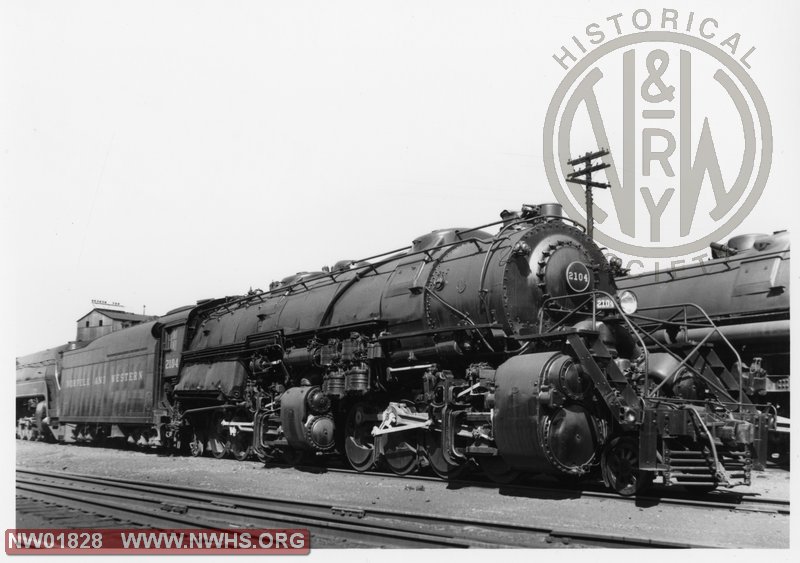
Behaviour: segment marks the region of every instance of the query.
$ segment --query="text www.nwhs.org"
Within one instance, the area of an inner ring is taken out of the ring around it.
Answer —
[[[6,531],[6,555],[39,553],[58,554],[135,554],[139,553],[188,554],[216,553],[233,554],[288,554],[303,555],[310,552],[310,535],[307,529],[241,529],[219,530],[186,529],[164,530],[120,529],[13,529]]]

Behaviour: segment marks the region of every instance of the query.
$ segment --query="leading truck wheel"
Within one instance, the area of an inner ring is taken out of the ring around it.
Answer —
[[[377,412],[375,408],[365,403],[359,403],[349,411],[345,427],[345,453],[348,461],[353,468],[360,472],[366,471],[372,468],[376,462],[376,441],[371,432],[377,421]]]
[[[601,460],[601,468],[604,481],[607,486],[622,496],[629,496],[634,495],[646,488],[653,481],[653,472],[646,472],[639,469],[638,446],[633,438],[627,437],[619,437],[612,440],[604,449]]]

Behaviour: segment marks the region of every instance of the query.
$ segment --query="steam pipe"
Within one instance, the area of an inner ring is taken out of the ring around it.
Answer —
[[[784,339],[788,339],[790,332],[790,320],[778,320],[742,324],[717,326],[716,328],[729,340],[736,343],[748,343]],[[694,328],[679,332],[676,339],[670,339],[666,329],[657,330],[652,336],[661,343],[670,344],[701,340],[715,330],[711,327],[706,328]],[[718,342],[722,339],[719,333],[714,333],[708,342]]]

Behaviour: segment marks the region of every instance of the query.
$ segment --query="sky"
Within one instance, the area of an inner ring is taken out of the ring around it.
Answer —
[[[3,360],[74,339],[76,320],[92,308],[91,299],[121,302],[129,311],[156,314],[205,298],[242,293],[288,275],[401,247],[434,228],[474,226],[497,219],[500,211],[555,200],[543,163],[543,125],[550,100],[566,73],[552,57],[594,21],[610,29],[607,17],[620,12],[629,31],[632,12],[645,3],[573,1],[567,4],[530,2],[147,2],[42,1],[4,2],[0,11],[0,161],[3,285],[9,314],[3,332]],[[669,2],[685,23],[690,12],[717,19],[720,32],[741,33],[742,50],[755,45],[748,72],[765,98],[773,129],[772,169],[763,196],[735,232],[771,232],[792,227],[796,213],[798,124],[796,56],[800,46],[796,29],[799,7],[787,2]],[[739,150],[740,138],[716,134],[716,151],[721,155]],[[697,91],[699,99],[712,107],[717,97]],[[604,118],[611,123],[620,117],[612,111]]]
[[[573,2],[569,10],[544,8],[537,3],[317,2],[174,3],[26,2],[6,4],[2,21],[2,165],[4,246],[16,306],[14,353],[27,353],[74,338],[74,322],[91,308],[91,299],[120,302],[130,311],[157,314],[200,299],[240,293],[294,273],[407,245],[417,236],[436,228],[477,225],[496,219],[500,210],[555,200],[544,173],[541,132],[547,106],[565,72],[552,57],[590,22],[623,12],[628,29],[636,4]],[[791,155],[798,110],[780,59],[798,47],[790,18],[776,18],[775,10],[730,10],[712,2],[701,13],[719,19],[721,29],[742,33],[742,45],[756,45],[750,73],[766,97],[773,124],[775,149],[770,180],[760,202],[736,232],[768,232],[789,227],[793,213],[786,201],[794,173]],[[675,2],[672,6],[687,19],[691,4]],[[717,137],[718,153],[724,153],[726,139]]]

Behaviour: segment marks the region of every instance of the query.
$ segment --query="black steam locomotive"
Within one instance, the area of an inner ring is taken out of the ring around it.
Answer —
[[[752,469],[764,463],[770,417],[757,409],[744,392],[741,365],[723,363],[717,348],[707,344],[674,346],[654,341],[637,328],[634,295],[618,293],[609,263],[581,227],[562,217],[559,205],[547,203],[501,214],[501,221],[473,229],[439,229],[416,239],[410,247],[357,261],[345,259],[322,271],[300,273],[243,296],[206,301],[170,312],[163,318],[103,336],[79,350],[58,352],[49,376],[58,390],[40,398],[34,413],[22,413],[18,427],[36,428],[38,433],[94,441],[113,436],[185,449],[193,454],[292,461],[341,455],[360,472],[380,465],[400,475],[425,467],[445,478],[475,465],[497,482],[509,482],[525,471],[574,477],[598,473],[612,490],[631,495],[660,475],[664,483],[709,488],[749,483]]]

